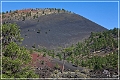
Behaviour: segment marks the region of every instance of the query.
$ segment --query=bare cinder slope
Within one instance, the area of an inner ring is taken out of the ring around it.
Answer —
[[[77,43],[77,42],[89,37],[90,33],[93,32],[98,32],[102,31],[107,30],[107,29],[87,19],[79,15],[71,13],[60,13],[54,14],[54,13],[52,14],[41,16],[36,19],[27,20],[23,21],[15,20],[9,22],[15,22],[19,25],[21,29],[21,33],[24,38],[22,45],[26,46],[28,48],[32,48],[33,45],[35,45],[37,49],[40,45],[41,46],[45,47],[49,49],[53,49],[61,46],[62,47],[69,46],[69,45]]]

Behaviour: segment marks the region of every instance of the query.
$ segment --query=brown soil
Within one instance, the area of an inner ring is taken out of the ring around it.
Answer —
[[[35,51],[32,55],[31,53],[32,61],[32,66],[35,67],[39,67],[43,66],[43,64],[40,62],[44,62],[44,67],[45,66],[46,66],[52,69],[54,68],[56,64],[52,62],[52,61],[51,57],[47,56],[43,57],[43,55],[36,52]],[[60,66],[59,64],[60,68],[62,68],[61,64]]]
[[[31,53],[32,60],[32,64],[31,64],[33,68],[34,68],[36,73],[38,74],[40,78],[49,78],[51,74],[52,74],[55,69],[56,71],[55,67],[56,63],[54,62],[53,64],[52,59],[52,58],[48,56],[45,56],[45,58],[42,54],[35,52],[32,54]],[[59,65],[61,70],[62,66]]]

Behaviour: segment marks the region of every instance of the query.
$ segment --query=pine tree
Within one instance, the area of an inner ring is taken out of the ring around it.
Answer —
[[[6,46],[7,45],[11,42],[21,42],[23,39],[21,36],[19,27],[15,24],[7,23],[9,24],[6,24],[2,25],[2,42],[3,50]]]
[[[34,71],[29,64],[31,63],[31,57],[29,52],[26,48],[22,47],[21,48],[18,44],[14,43],[17,41],[20,42],[21,40],[20,31],[17,25],[15,24],[4,24],[2,27],[3,39],[3,43],[1,44],[5,47],[2,48],[2,54],[3,52],[2,59],[2,78],[35,78],[39,76],[37,75],[36,75]]]

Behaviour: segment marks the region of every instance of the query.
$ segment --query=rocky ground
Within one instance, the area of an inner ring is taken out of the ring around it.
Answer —
[[[36,53],[31,54],[32,58],[32,65],[35,69],[35,72],[41,76],[38,77],[43,78],[117,78],[118,76],[117,69],[113,71],[112,69],[96,70],[97,71],[93,70],[87,69],[86,68],[73,66],[71,63],[65,62],[65,69],[63,73],[61,73],[62,67],[62,61],[59,60],[54,58],[53,60],[51,57],[50,57],[46,55],[47,56],[43,56],[43,54],[38,53],[34,52]],[[59,66],[59,68],[56,68],[56,62]]]

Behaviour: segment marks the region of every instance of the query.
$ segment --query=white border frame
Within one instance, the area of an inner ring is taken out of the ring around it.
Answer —
[[[94,80],[99,79],[119,79],[119,74],[120,76],[119,71],[119,29],[118,31],[118,78],[2,78],[2,45],[1,46],[1,79],[96,79]],[[117,2],[118,4],[118,30],[119,28],[119,1],[1,1],[1,27],[2,25],[2,3],[5,2]],[[2,39],[2,26],[1,28],[1,37]],[[2,44],[2,40],[1,39],[1,44]]]
[[[2,26],[1,28],[1,35],[0,33],[1,37],[0,35],[1,43],[1,58],[0,56],[1,62],[1,80],[2,78]],[[1,27],[2,25],[2,1],[1,3]]]

